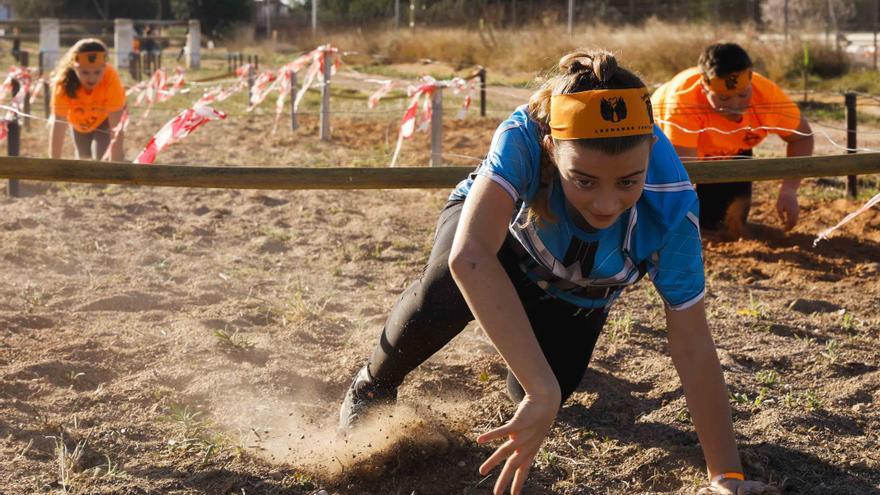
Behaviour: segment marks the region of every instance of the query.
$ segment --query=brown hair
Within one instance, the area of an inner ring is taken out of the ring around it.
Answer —
[[[616,58],[609,52],[602,50],[578,49],[562,57],[557,66],[538,90],[531,95],[528,105],[528,111],[531,117],[540,124],[540,143],[549,131],[551,96],[557,94],[567,94],[590,90],[609,89],[630,89],[646,87],[640,78],[632,72],[618,65]],[[554,157],[542,144],[541,165],[541,187],[534,201],[530,206],[529,221],[539,223],[544,221],[555,222],[556,218],[550,212],[548,202],[548,188],[558,173]],[[630,150],[645,141],[651,139],[651,134],[641,135],[603,138],[581,139],[570,141],[577,145],[611,154],[617,154]]]
[[[704,75],[708,80],[717,77],[723,77],[736,72],[751,68],[753,63],[747,52],[739,45],[735,43],[715,43],[704,48],[699,57],[699,66]]]
[[[88,52],[108,52],[107,46],[100,40],[93,38],[86,38],[80,40],[69,49],[59,61],[53,74],[53,86],[62,85],[68,97],[75,98],[81,83],[75,72],[76,56],[81,53]]]

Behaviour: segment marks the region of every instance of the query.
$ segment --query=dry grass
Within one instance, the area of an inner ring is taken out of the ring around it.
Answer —
[[[298,40],[297,45],[303,49],[328,41],[360,56],[364,64],[372,59],[384,63],[410,63],[428,59],[446,61],[463,67],[479,64],[507,74],[519,72],[536,73],[551,67],[560,56],[577,47],[601,47],[615,52],[626,65],[640,72],[650,82],[660,82],[684,68],[695,64],[700,49],[707,44],[719,40],[728,40],[740,43],[751,53],[759,69],[773,78],[783,77],[794,54],[802,48],[793,44],[787,48],[759,41],[756,32],[746,26],[670,23],[652,19],[640,25],[616,26],[599,24],[578,26],[573,37],[566,36],[564,25],[548,27],[537,25],[518,29],[494,30],[488,26],[478,29],[450,28],[424,28],[412,33],[408,31],[349,31],[322,34],[313,39],[309,37]]]

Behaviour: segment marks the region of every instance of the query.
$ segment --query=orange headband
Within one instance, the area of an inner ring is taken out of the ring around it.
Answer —
[[[76,60],[78,67],[92,69],[103,67],[106,63],[106,52],[100,51],[91,51],[89,52],[81,52],[76,55]]]
[[[551,135],[556,139],[565,140],[616,137],[649,134],[653,133],[653,118],[649,93],[646,88],[629,89],[592,90],[569,94],[552,95],[551,100],[550,121]]]
[[[741,91],[747,88],[751,81],[752,73],[751,69],[741,71],[732,73],[722,77],[715,77],[709,80],[704,76],[703,80],[706,87],[711,91],[715,93],[729,93]]]

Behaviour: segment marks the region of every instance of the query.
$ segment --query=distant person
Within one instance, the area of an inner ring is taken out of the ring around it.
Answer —
[[[111,142],[111,132],[119,122],[125,107],[125,90],[117,72],[107,61],[108,50],[104,43],[96,39],[82,39],[69,49],[59,62],[53,75],[52,111],[53,115],[50,126],[49,158],[60,158],[67,127],[71,126],[78,159],[101,159]],[[111,160],[120,161],[124,158],[124,135],[120,132],[111,149]]]
[[[787,144],[787,157],[812,155],[814,142],[810,126],[790,97],[776,84],[753,70],[752,60],[744,49],[735,43],[720,43],[707,46],[700,55],[698,66],[683,71],[656,90],[652,97],[653,110],[656,119],[682,160],[748,158],[753,156],[753,148],[763,141],[769,133],[778,134]],[[696,188],[700,201],[700,223],[704,230],[720,230],[723,237],[734,239],[748,234],[746,224],[752,200],[752,182],[736,182],[720,184],[699,184]],[[776,205],[776,211],[787,232],[798,223],[799,211],[797,196],[800,179],[789,179],[782,182]]]
[[[643,82],[607,52],[580,49],[561,58],[556,76],[550,78],[496,130],[486,160],[453,190],[439,217],[432,250],[423,272],[403,293],[389,315],[368,361],[356,373],[339,410],[342,431],[360,426],[378,406],[396,401],[398,388],[409,374],[453,339],[475,319],[508,365],[507,392],[519,407],[509,422],[478,437],[477,442],[505,441],[479,468],[482,475],[503,464],[493,493],[521,493],[531,466],[563,403],[578,389],[611,306],[623,290],[647,274],[663,298],[671,357],[682,383],[690,413],[705,456],[710,483],[717,494],[742,495],[761,492],[763,483],[745,481],[733,430],[728,392],[707,322],[703,296],[705,288],[696,194],[673,147],[652,120],[648,91]]]
[[[159,43],[154,37],[154,29],[150,26],[145,27],[143,36],[140,42],[140,51],[145,54],[144,70],[148,72],[153,72],[159,68],[159,58],[161,54],[161,47]]]
[[[148,25],[144,30],[143,36],[140,42],[140,49],[141,51],[150,55],[157,56],[161,52],[161,48],[158,42],[154,37],[154,29]]]
[[[21,53],[21,46],[20,29],[17,27],[13,27],[13,39],[12,43],[11,54],[17,63],[21,63],[20,59]]]

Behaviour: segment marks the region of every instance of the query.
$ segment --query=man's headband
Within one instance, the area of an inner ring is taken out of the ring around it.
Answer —
[[[93,69],[103,67],[106,63],[106,52],[102,51],[91,51],[89,52],[81,52],[76,55],[76,61],[78,66],[82,68]]]
[[[550,122],[551,134],[553,138],[563,140],[616,137],[649,134],[653,133],[653,119],[650,96],[646,88],[629,89],[592,90],[569,94],[552,95],[551,99]]]
[[[752,69],[748,69],[733,73],[720,77],[716,77],[708,79],[704,76],[703,80],[706,87],[711,91],[715,93],[729,93],[741,91],[747,88],[751,82],[752,74]]]

